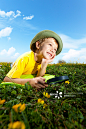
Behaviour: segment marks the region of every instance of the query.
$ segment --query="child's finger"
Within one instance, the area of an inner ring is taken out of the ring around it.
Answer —
[[[39,78],[39,82],[41,82],[45,83],[45,78],[41,77]]]
[[[44,85],[46,83],[45,80],[40,79],[38,82],[40,84]]]
[[[40,84],[39,87],[41,88],[45,88],[45,86]]]
[[[41,88],[45,88],[46,87],[40,84],[36,84],[38,85],[34,85],[34,88],[41,89]]]

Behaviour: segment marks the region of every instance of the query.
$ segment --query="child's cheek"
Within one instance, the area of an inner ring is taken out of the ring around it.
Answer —
[[[55,58],[56,54],[52,57]]]

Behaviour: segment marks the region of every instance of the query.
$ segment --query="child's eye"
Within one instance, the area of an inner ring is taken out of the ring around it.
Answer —
[[[53,49],[55,50],[56,53],[57,51],[57,49]]]
[[[55,51],[56,53],[56,49],[54,49]]]
[[[51,46],[52,46],[52,44],[48,44]]]

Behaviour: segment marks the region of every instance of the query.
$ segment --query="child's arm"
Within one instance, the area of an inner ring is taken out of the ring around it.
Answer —
[[[40,76],[42,76],[40,77],[44,76],[48,63],[44,60],[42,60],[41,68],[40,69],[37,75],[37,77]]]
[[[48,86],[49,85],[45,83],[45,79],[42,77],[38,77],[31,79],[26,79],[14,78],[10,78],[6,76],[3,81],[8,82],[12,82],[24,85],[25,83],[29,82],[30,85],[34,88],[44,88]]]

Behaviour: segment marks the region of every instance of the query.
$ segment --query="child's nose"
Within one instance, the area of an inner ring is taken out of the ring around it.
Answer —
[[[54,53],[54,48],[52,47],[51,51]]]

